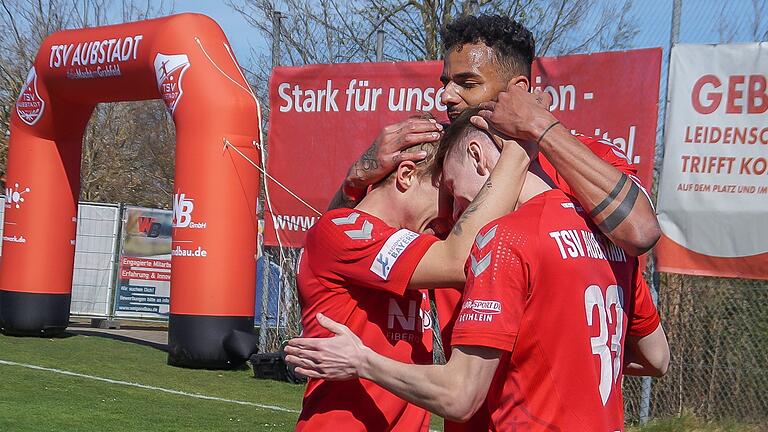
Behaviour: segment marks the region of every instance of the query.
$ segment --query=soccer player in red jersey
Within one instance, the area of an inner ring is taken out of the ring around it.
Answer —
[[[647,196],[635,177],[636,171],[622,151],[610,142],[573,135],[561,125],[556,125],[541,144],[540,164],[556,186],[568,194],[574,196],[605,235],[631,255],[638,255],[650,249],[661,234],[649,199],[638,197],[640,192]],[[448,108],[449,119],[453,120],[465,109],[496,98],[510,83],[527,90],[530,86],[530,69],[534,54],[534,42],[529,30],[507,17],[482,15],[456,18],[442,32],[444,65],[442,79],[445,89],[441,100]],[[415,161],[424,156],[417,153],[406,155],[399,153],[401,148],[428,140],[438,128],[436,124],[418,119],[413,119],[385,129],[366,153],[350,168],[347,178],[331,204],[331,208],[355,205],[370,184],[379,180],[403,160]],[[458,317],[461,292],[452,290],[434,291],[444,345],[449,347],[453,324]],[[479,423],[473,423],[461,429],[447,423],[446,430],[479,430],[488,419],[479,419]],[[512,112],[511,121],[528,121],[531,117]],[[458,198],[459,206],[465,206],[468,201]]]
[[[540,165],[558,188],[576,199],[606,236],[630,255],[637,256],[649,250],[658,239],[660,232],[652,205],[636,176],[636,170],[622,150],[608,141],[572,134],[559,124],[540,145]],[[525,89],[530,88],[530,70],[535,53],[533,36],[526,28],[508,17],[482,15],[459,17],[448,24],[442,32],[444,66],[441,78],[444,85],[442,101],[448,108],[449,119],[454,120],[464,109],[496,99],[511,83]],[[436,129],[435,125],[414,118],[408,122],[386,129],[365,154],[350,169],[347,177],[331,206],[354,205],[368,185],[386,175],[402,157],[417,159],[416,153],[406,156],[398,154],[400,148],[428,138]],[[453,325],[458,317],[461,292],[457,290],[439,290],[434,293],[444,346],[450,346]],[[473,193],[461,194],[461,180],[454,194],[459,212],[473,198]],[[446,431],[477,430],[488,420],[478,419],[477,425],[474,421],[469,425],[461,428],[446,423]],[[530,120],[530,116],[521,116],[514,112],[511,119]]]
[[[355,209],[339,209],[328,212],[309,230],[300,260],[297,281],[305,337],[325,337],[333,335],[317,323],[315,316],[320,313],[344,323],[368,345],[385,355],[401,362],[432,364],[429,304],[424,288],[462,286],[465,278],[463,265],[477,230],[488,221],[512,210],[519,194],[529,158],[522,148],[511,142],[499,159],[498,169],[490,176],[489,186],[473,200],[473,206],[459,222],[463,230],[454,229],[444,240],[421,232],[441,231],[437,215],[439,191],[435,183],[432,156],[421,162],[402,161],[394,173],[374,187]],[[427,431],[430,415],[423,409],[410,404],[372,382],[360,379],[344,382],[333,382],[313,378],[307,386],[297,430],[317,431],[328,430],[361,431]],[[434,154],[434,145],[424,144],[412,149]]]
[[[539,146],[541,166],[563,191],[571,195],[591,214],[591,218],[611,241],[634,257],[649,251],[659,238],[661,232],[650,200],[638,195],[642,191],[635,176],[636,172],[623,151],[607,141],[571,134],[567,128],[557,125]],[[494,100],[513,83],[527,92],[531,87],[531,68],[535,53],[535,43],[532,33],[519,23],[506,16],[492,15],[455,17],[441,32],[443,63],[443,70],[440,78],[444,86],[440,101],[447,106],[448,116],[452,122],[464,109]],[[370,185],[387,176],[402,159],[415,160],[424,154],[400,155],[400,149],[422,142],[432,141],[431,134],[438,131],[436,124],[416,119],[386,128],[369,149],[350,168],[344,182],[331,203],[330,208],[343,206],[354,207]],[[512,119],[530,120],[531,116],[519,111]]]
[[[560,190],[550,188],[548,176],[535,162],[527,174],[517,210],[486,225],[477,235],[467,265],[467,281],[461,311],[454,330],[452,356],[446,365],[412,365],[395,361],[367,347],[351,330],[321,315],[317,321],[337,336],[329,339],[293,339],[286,349],[288,361],[298,366],[297,372],[330,380],[357,377],[373,381],[401,397],[454,421],[468,421],[485,402],[491,421],[490,430],[571,431],[623,431],[622,373],[662,375],[667,369],[669,352],[657,313],[635,261],[600,232],[579,204]],[[485,176],[477,174],[477,167],[493,166],[499,154],[490,137],[469,123],[473,110],[460,115],[442,142],[439,158],[444,159],[443,180],[451,189],[453,181],[476,175],[478,185]],[[507,94],[499,98],[503,110]]]

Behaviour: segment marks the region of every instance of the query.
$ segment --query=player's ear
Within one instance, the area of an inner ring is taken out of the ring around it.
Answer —
[[[479,143],[476,139],[472,139],[467,146],[467,153],[470,160],[477,173],[482,176],[488,175],[489,174],[486,163],[484,150],[480,142]]]
[[[519,87],[527,92],[530,88],[530,80],[526,76],[522,75],[517,75],[510,80],[507,87],[508,89],[514,86],[518,86]]]
[[[416,164],[411,161],[402,161],[398,166],[396,173],[396,183],[399,190],[403,192],[410,188],[416,180]]]

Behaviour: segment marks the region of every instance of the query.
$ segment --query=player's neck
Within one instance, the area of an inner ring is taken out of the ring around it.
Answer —
[[[524,182],[517,205],[517,209],[526,202],[538,195],[552,189],[552,188],[544,179],[548,178],[536,159],[531,165],[526,175]]]
[[[402,209],[397,205],[398,201],[397,197],[391,195],[389,188],[385,187],[376,187],[371,190],[355,208],[378,218],[385,222],[388,225],[397,228],[402,228],[404,224],[405,209]]]

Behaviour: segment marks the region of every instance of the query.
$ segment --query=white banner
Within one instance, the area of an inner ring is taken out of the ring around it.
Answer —
[[[768,43],[722,45],[676,45],[672,51],[669,81],[669,101],[665,134],[665,154],[659,190],[658,211],[664,236],[657,249],[660,270],[705,275],[768,278],[768,226],[764,222],[768,216],[768,94],[766,85],[768,68]]]

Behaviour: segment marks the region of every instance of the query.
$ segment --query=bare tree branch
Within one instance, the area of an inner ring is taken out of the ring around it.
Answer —
[[[171,203],[168,193],[173,190],[175,136],[163,103],[153,101],[98,105],[94,111],[84,133],[81,164],[81,196],[83,200],[96,201],[121,202],[142,205],[169,207]],[[4,13],[0,16],[0,30],[3,36],[0,40],[0,98],[2,105],[0,112],[0,180],[4,181],[9,135],[10,120],[17,97],[40,44],[49,34],[63,29],[125,21],[131,21],[171,13],[166,3],[140,0],[31,0],[14,2],[1,0]]]

